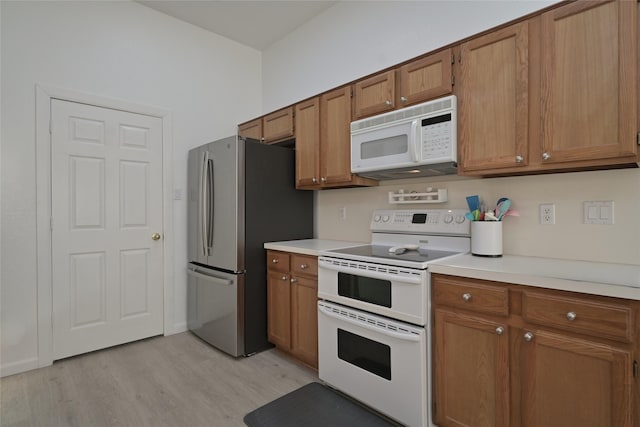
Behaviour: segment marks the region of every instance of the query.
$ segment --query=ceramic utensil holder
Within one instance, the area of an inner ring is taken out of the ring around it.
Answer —
[[[502,247],[502,221],[473,221],[471,224],[471,253],[476,256],[493,257],[501,257],[503,248]]]

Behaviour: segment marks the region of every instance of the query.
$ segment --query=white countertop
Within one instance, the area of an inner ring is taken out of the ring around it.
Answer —
[[[305,239],[301,240],[296,240],[273,242],[269,242],[264,244],[265,249],[277,250],[282,251],[308,255],[318,256],[320,251],[331,250],[364,245],[370,243],[332,240],[320,239]]]
[[[640,300],[640,265],[615,264],[508,255],[497,258],[476,257],[470,254],[464,254],[450,257],[429,264],[429,272],[480,279],[548,288],[630,299]]]

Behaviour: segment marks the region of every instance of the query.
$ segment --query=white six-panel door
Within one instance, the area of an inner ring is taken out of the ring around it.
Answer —
[[[53,360],[161,334],[163,330],[162,161],[162,122],[160,118],[66,101],[52,99],[51,104],[52,285],[53,319]]]

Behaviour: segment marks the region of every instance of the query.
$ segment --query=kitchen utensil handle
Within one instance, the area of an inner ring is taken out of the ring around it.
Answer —
[[[422,144],[422,139],[421,135],[417,132],[419,131],[420,120],[413,120],[411,123],[411,137],[410,139],[413,143],[412,157],[414,162],[418,162],[420,160],[419,155],[419,149]]]
[[[370,325],[368,322],[358,320],[336,314],[329,308],[322,306],[318,307],[320,313],[324,314],[325,316],[333,318],[337,320],[349,323],[367,330],[382,334],[391,337],[402,340],[416,342],[420,341],[420,336],[410,333],[397,332]]]

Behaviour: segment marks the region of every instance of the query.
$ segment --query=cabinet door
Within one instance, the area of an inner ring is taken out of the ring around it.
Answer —
[[[242,124],[238,126],[238,135],[243,137],[255,139],[261,141],[263,137],[262,118],[259,118],[252,121]]]
[[[263,119],[263,135],[265,143],[270,143],[294,137],[294,130],[293,107],[288,107],[266,115]]]
[[[296,188],[319,186],[320,170],[320,100],[318,96],[309,100],[297,104],[295,108],[296,148]]]
[[[452,93],[452,49],[445,49],[445,50],[411,62],[400,67],[398,73],[400,85],[398,106],[401,107],[426,101],[441,96]]]
[[[290,308],[291,308],[290,291],[290,276],[285,273],[268,270],[267,291],[268,329],[268,340],[277,346],[290,350],[291,338],[290,327],[291,323]]]
[[[522,426],[528,427],[559,426],[604,427],[612,426],[621,427],[632,427],[632,387],[633,381],[631,353],[626,350],[569,336],[541,331],[522,331],[531,334],[526,341],[523,336],[520,346],[522,359],[520,364],[522,383],[520,406],[522,410]]]
[[[355,83],[355,120],[368,116],[393,110],[396,106],[395,101],[395,71],[391,70],[360,81]]]
[[[528,22],[525,21],[473,39],[461,45],[461,77],[458,85],[459,103],[459,145],[463,173],[472,175],[474,171],[494,171],[498,169],[526,165],[528,161],[528,101],[529,79],[528,46]]]
[[[453,426],[494,427],[507,426],[509,421],[509,340],[506,325],[477,316],[466,315],[443,309],[436,309],[434,342],[435,362],[433,369],[435,380],[435,422],[439,427]]]
[[[351,88],[347,86],[321,95],[321,120],[320,175],[322,184],[328,184],[347,183],[351,181],[350,129],[351,117]]]
[[[291,346],[293,354],[311,366],[317,368],[318,364],[318,330],[317,307],[317,280],[312,279],[299,276],[292,277],[291,292]]]
[[[637,94],[637,53],[636,2],[628,1],[584,2],[580,1],[552,10],[542,15],[541,125],[542,159],[545,164],[571,161],[636,156],[637,105],[635,101]]]

